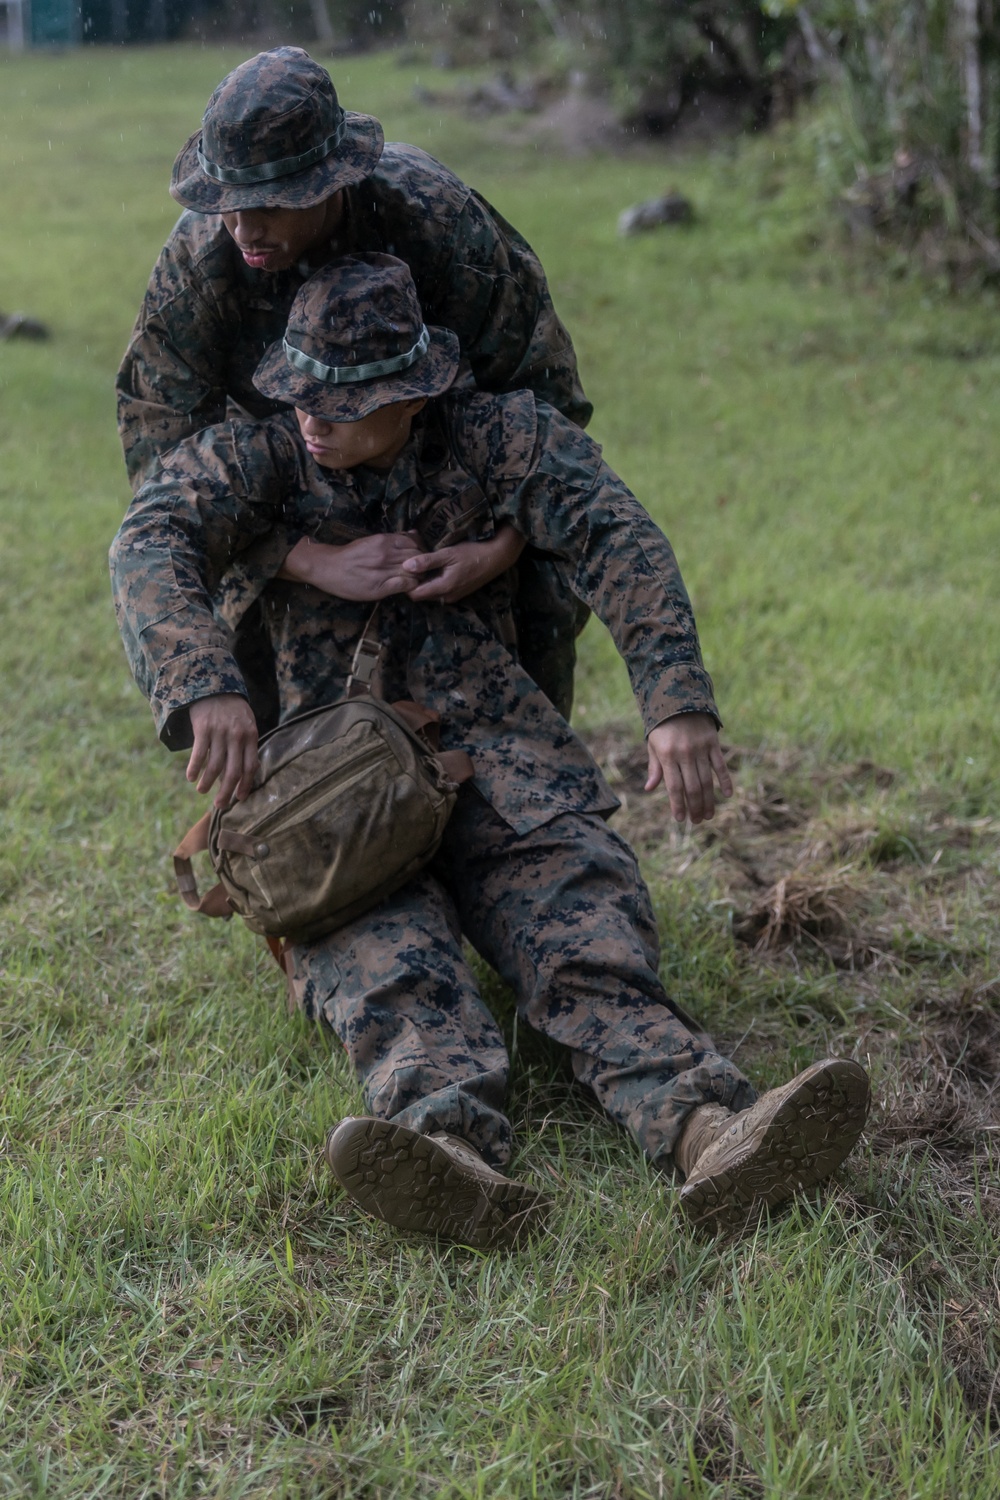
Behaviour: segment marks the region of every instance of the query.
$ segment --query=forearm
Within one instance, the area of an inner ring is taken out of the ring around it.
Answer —
[[[588,489],[579,484],[562,485],[543,472],[521,487],[512,507],[512,519],[534,545],[566,563],[572,590],[608,628],[627,666],[646,730],[679,712],[703,712],[718,718],[709,677],[703,666],[692,610],[671,546],[625,487],[602,465]]]
[[[526,542],[513,525],[505,521],[492,538],[481,541],[456,542],[413,557],[403,564],[403,573],[408,575],[410,597],[417,602],[456,603],[482,589],[515,565],[524,549]]]
[[[310,537],[304,537],[291,545],[276,576],[281,579],[305,584],[319,588],[328,593],[336,593],[335,589],[329,587],[329,583],[344,578],[344,547],[317,541]]]
[[[118,430],[130,484],[134,495],[158,473],[161,460],[178,444],[212,423],[222,420],[225,413],[224,403],[205,403],[192,412],[179,411],[159,401],[137,394],[121,383],[125,370],[124,365],[117,389]]]
[[[481,544],[491,579],[502,575],[517,563],[527,544],[525,539],[511,523],[503,523],[498,529],[494,537],[488,541]]]
[[[126,521],[111,547],[110,561],[116,613],[130,671],[149,702],[160,739],[172,750],[188,748],[192,742],[188,708],[193,701],[220,694],[246,695],[246,687],[231,648],[231,635],[215,618],[206,588],[180,569],[180,577],[169,547],[145,544]]]

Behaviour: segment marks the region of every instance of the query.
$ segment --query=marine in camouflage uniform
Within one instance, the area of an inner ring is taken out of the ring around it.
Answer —
[[[229,402],[256,418],[271,414],[282,404],[261,394],[251,378],[265,350],[283,335],[293,298],[311,272],[335,256],[358,251],[388,251],[409,264],[427,322],[453,329],[477,386],[494,393],[528,388],[583,427],[593,411],[580,385],[573,345],[553,306],[541,264],[529,245],[495,209],[431,156],[410,145],[384,142],[376,119],[342,109],[328,73],[300,49],[284,47],[260,54],[228,74],[210,99],[201,128],[190,139],[175,162],[170,192],[186,208],[157,262],[118,377],[119,427],[129,473],[135,489],[154,473],[157,459],[181,440],[226,417]],[[586,616],[557,569],[530,548],[519,563],[520,589],[515,604],[523,654],[538,682],[567,718],[572,702],[576,636]],[[243,556],[233,576],[220,580],[216,609],[233,624],[241,619],[238,649],[262,726],[274,719],[273,670],[245,602],[246,591],[280,543],[276,532],[263,559]],[[238,213],[261,207],[315,215],[319,235],[292,264],[270,271],[266,256],[240,254]]]
[[[332,1166],[358,1201],[395,1223],[483,1245],[513,1239],[543,1211],[537,1191],[504,1177],[512,1133],[503,1107],[509,1065],[502,1040],[462,953],[463,934],[512,987],[522,1019],[569,1049],[576,1075],[657,1164],[675,1157],[688,1173],[688,1206],[718,1218],[720,1200],[740,1211],[827,1174],[852,1145],[863,1119],[864,1074],[853,1064],[822,1064],[759,1103],[739,1070],[666,995],[657,975],[658,943],[649,897],[630,848],[606,824],[617,802],[581,741],[526,672],[509,640],[510,579],[503,578],[458,605],[420,605],[400,592],[378,607],[382,697],[408,697],[441,714],[443,749],[467,751],[475,765],[433,863],[388,900],[324,938],[291,948],[295,990],[307,1014],[333,1027],[360,1073],[371,1117],[341,1123],[327,1146]],[[458,366],[457,338],[446,329],[425,329],[405,267],[388,257],[366,257],[320,271],[296,298],[285,340],[270,351],[256,375],[262,391],[294,403],[298,415],[213,426],[179,445],[135,498],[111,551],[116,607],[131,669],[150,700],[160,737],[171,749],[188,747],[198,702],[244,693],[241,672],[210,601],[227,569],[275,526],[336,546],[372,533],[418,534],[428,550],[457,536],[487,537],[505,523],[562,564],[576,594],[604,620],[625,658],[650,742],[670,724],[718,721],[710,680],[702,664],[691,608],[669,543],[580,429],[528,392],[500,396],[450,388]],[[261,594],[286,718],[340,697],[372,606],[274,578]],[[310,410],[326,423],[355,423],[430,394],[390,467],[329,467],[309,456]],[[720,1169],[700,1170],[726,1133],[737,1132]],[[733,1188],[733,1159],[755,1164]],[[816,1118],[812,1136],[800,1126],[805,1106]]]

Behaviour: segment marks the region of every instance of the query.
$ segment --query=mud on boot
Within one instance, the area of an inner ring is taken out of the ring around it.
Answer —
[[[408,1127],[369,1117],[344,1119],[328,1136],[325,1153],[335,1177],[354,1202],[374,1216],[402,1230],[422,1232],[479,1249],[514,1247],[542,1228],[551,1202],[539,1190],[512,1180],[491,1169],[468,1143],[446,1134],[422,1135]]]
[[[748,1109],[735,1115],[714,1104],[699,1107],[687,1121],[675,1151],[677,1164],[687,1176],[680,1194],[681,1205],[693,1222],[717,1229],[737,1229],[763,1210],[823,1181],[841,1164],[857,1142],[868,1114],[870,1092],[867,1074],[857,1062],[845,1059],[827,1059],[804,1070],[786,1085],[768,1092]]]

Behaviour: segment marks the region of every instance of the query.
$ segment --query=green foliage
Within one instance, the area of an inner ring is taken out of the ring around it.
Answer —
[[[872,173],[888,173],[893,166],[913,169],[887,188],[897,198],[895,218],[903,222],[919,196],[927,216],[953,229],[968,230],[983,250],[982,231],[994,234],[1000,221],[995,178],[1000,138],[1000,10],[989,0],[812,0],[775,0],[786,12],[798,15],[825,59],[846,111],[855,163]],[[891,218],[892,203],[884,205],[884,217]],[[989,255],[997,261],[995,245]]]
[[[779,969],[752,964],[731,938],[728,903],[695,876],[715,846],[678,834],[677,852],[693,869],[659,883],[664,972],[681,1002],[698,1009],[758,1079],[773,1083],[831,1047],[870,1055],[880,1104],[872,1136],[829,1199],[808,1200],[736,1244],[699,1241],[676,1214],[672,1191],[568,1081],[558,1061],[517,1034],[512,1102],[521,1170],[552,1188],[558,1205],[552,1238],[511,1261],[406,1239],[350,1210],[319,1161],[324,1129],[360,1102],[342,1054],[284,1009],[278,970],[245,930],[194,922],[170,893],[169,851],[199,800],[155,737],[116,640],[104,555],[128,496],[113,427],[112,377],[153,259],[177,212],[166,191],[172,153],[197,124],[210,90],[246,49],[84,50],[0,61],[0,303],[46,319],[49,344],[0,343],[0,656],[6,693],[0,785],[0,1494],[49,1500],[327,1500],[657,1497],[823,1496],[823,1500],[992,1500],[1000,1487],[996,1426],[996,1159],[936,1147],[890,1111],[907,1063],[929,1073],[934,1054],[918,1052],[930,998],[952,999],[963,1042],[947,1059],[952,1114],[965,1046],[1000,1010],[985,982],[965,999],[958,965],[981,952],[983,981],[997,974],[996,853],[964,849],[926,869],[934,904],[960,899],[960,923],[925,935],[868,978],[798,961]],[[870,285],[820,244],[811,152],[786,133],[698,155],[549,160],[532,146],[498,145],[476,124],[414,102],[414,83],[443,87],[440,75],[384,56],[336,61],[341,96],[454,165],[535,242],[578,346],[606,452],[672,536],[692,587],[731,742],[800,747],[811,763],[850,780],[871,759],[899,773],[877,816],[932,861],[940,844],[916,836],[913,808],[977,817],[995,812],[1000,756],[995,567],[1000,511],[993,437],[1000,317],[994,298],[956,303],[906,283]],[[591,728],[634,711],[595,627],[584,636],[580,723]],[[693,228],[619,242],[617,211],[668,181],[695,201]],[[672,840],[662,834],[645,867],[656,878]],[[493,980],[489,992],[510,1029],[509,1005]]]
[[[571,6],[560,0],[537,0],[524,6],[517,0],[448,0],[409,0],[407,12],[409,34],[447,48],[459,60],[523,57],[526,47],[554,37],[561,46],[561,55],[586,72],[593,82],[612,82],[622,93],[627,106],[653,130],[668,129],[692,97],[705,90],[745,96],[758,124],[767,112],[772,68],[792,28],[783,18],[765,15],[758,0],[586,0]]]
[[[591,9],[597,34],[604,38],[610,61],[633,86],[661,89],[686,81],[691,86],[730,88],[741,82],[749,88],[760,87],[769,63],[779,53],[789,28],[765,14],[757,0],[592,0]]]

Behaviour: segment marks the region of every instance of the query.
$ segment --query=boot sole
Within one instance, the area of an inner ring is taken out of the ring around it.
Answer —
[[[481,1250],[516,1246],[543,1227],[549,1202],[534,1188],[505,1178],[483,1179],[457,1162],[440,1144],[408,1128],[380,1120],[363,1118],[345,1120],[327,1137],[326,1156],[332,1171],[347,1194],[364,1210],[399,1229],[432,1235]]]
[[[699,1177],[696,1170],[680,1190],[681,1206],[694,1223],[724,1230],[741,1227],[751,1218],[826,1179],[850,1153],[862,1133],[870,1102],[869,1082],[863,1067],[850,1060],[827,1060],[805,1071],[794,1092],[784,1099],[762,1131],[734,1150],[733,1159],[719,1161],[717,1168]]]

